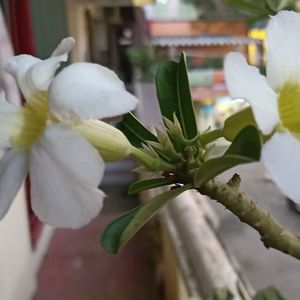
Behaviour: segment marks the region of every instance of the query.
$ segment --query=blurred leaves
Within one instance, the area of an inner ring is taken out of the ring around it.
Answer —
[[[296,10],[296,1],[294,0],[237,0],[226,0],[227,4],[233,6],[231,7],[237,8],[246,14],[249,23],[253,23],[259,21],[267,20],[271,16],[277,14],[281,10]]]
[[[253,300],[288,300],[282,296],[275,288],[271,287],[267,288],[260,291],[254,296]],[[233,300],[234,298],[233,296],[227,288],[218,288],[213,291],[209,297],[204,300]]]
[[[226,6],[226,4],[224,0],[209,0],[211,1],[203,0],[184,0],[186,3],[191,4],[199,10],[199,16],[203,19],[210,19],[227,18],[238,17],[240,13],[239,14],[238,10],[231,8],[233,7]]]
[[[218,288],[220,289],[215,289],[208,298],[204,299],[207,300],[234,300],[233,296],[230,291],[226,288]]]
[[[149,46],[143,47],[131,47],[127,49],[127,54],[131,63],[135,68],[138,73],[138,80],[145,82],[152,82],[155,76],[155,73],[159,64],[167,59],[167,54],[165,49],[154,48]]]
[[[231,18],[235,17],[244,16],[247,18],[249,23],[253,23],[258,21],[262,21],[267,19],[281,10],[297,10],[297,0],[213,0],[209,1],[201,0],[185,0],[185,2],[192,4],[199,9],[202,18],[226,18]]]
[[[254,300],[286,300],[275,288],[271,287],[264,289],[258,292],[257,293],[253,299]]]

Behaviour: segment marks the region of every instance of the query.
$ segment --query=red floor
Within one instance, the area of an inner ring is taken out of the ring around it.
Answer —
[[[155,284],[155,269],[153,244],[149,242],[147,230],[142,231],[117,255],[111,255],[102,250],[99,244],[99,239],[100,233],[108,222],[116,216],[127,206],[132,206],[136,200],[128,199],[124,191],[120,191],[117,187],[106,191],[110,202],[104,212],[93,222],[89,225],[77,231],[67,230],[57,230],[51,242],[49,250],[46,256],[39,275],[39,288],[35,300],[157,300]]]

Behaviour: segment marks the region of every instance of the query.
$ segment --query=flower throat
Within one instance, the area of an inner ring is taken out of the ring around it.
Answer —
[[[280,91],[279,95],[278,106],[279,110],[280,118],[284,127],[288,129],[290,132],[298,137],[300,136],[300,85],[296,84],[285,84]]]
[[[48,118],[48,108],[47,93],[38,93],[34,98],[27,102],[17,115],[14,125],[14,133],[12,139],[12,145],[17,148],[21,150],[28,150],[35,141],[36,141],[43,131],[46,125]]]

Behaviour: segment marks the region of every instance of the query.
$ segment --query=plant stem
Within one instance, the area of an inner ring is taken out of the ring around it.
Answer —
[[[213,130],[203,134],[201,134],[199,138],[202,144],[205,145],[210,143],[221,137],[223,137],[223,134],[222,129],[217,129]]]
[[[238,187],[240,179],[239,175],[235,174],[231,181],[226,184],[215,181],[210,182],[197,189],[202,194],[206,195],[220,203],[237,216],[243,222],[249,225],[253,228],[260,234],[262,242],[263,242],[266,248],[273,248],[290,255],[300,260],[300,239],[288,231],[281,225],[267,212],[256,203],[248,198],[244,193],[240,192]]]
[[[130,152],[130,154],[137,162],[146,167],[147,170],[155,172],[156,171],[174,171],[176,170],[176,166],[162,160],[158,158],[160,157],[155,158],[147,154],[146,152],[132,146]]]

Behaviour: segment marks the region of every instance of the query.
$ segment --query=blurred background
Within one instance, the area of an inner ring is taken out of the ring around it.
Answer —
[[[54,229],[40,222],[30,208],[30,183],[28,179],[7,215],[0,223],[0,300],[164,300],[178,300],[197,299],[211,288],[225,285],[240,286],[250,293],[273,284],[290,300],[299,300],[300,288],[298,283],[300,264],[296,260],[274,250],[265,249],[255,231],[240,223],[235,217],[213,202],[190,195],[185,200],[195,204],[197,208],[188,205],[180,209],[192,210],[196,215],[189,221],[179,223],[175,215],[182,216],[183,211],[175,207],[165,209],[159,217],[151,221],[117,256],[104,253],[99,243],[101,231],[114,218],[152,196],[146,193],[139,197],[127,196],[127,186],[138,177],[132,170],[136,165],[129,159],[115,164],[108,164],[102,187],[107,195],[103,212],[92,223],[77,231]],[[241,5],[233,6],[222,0],[0,0],[0,64],[13,55],[27,53],[43,59],[49,57],[62,38],[73,35],[77,43],[70,56],[70,62],[91,61],[113,69],[125,83],[128,90],[136,95],[140,101],[135,113],[150,129],[162,123],[159,113],[154,82],[155,72],[159,64],[168,59],[176,60],[182,51],[186,53],[192,97],[200,131],[221,126],[226,117],[248,105],[241,99],[231,100],[226,89],[223,71],[223,57],[230,51],[241,52],[264,73],[266,45],[265,45],[268,10],[264,10],[264,14]],[[277,217],[280,222],[296,233],[300,231],[300,221],[297,205],[280,193],[259,163],[244,166],[221,176],[226,181],[237,170],[242,177],[242,188],[253,198]],[[12,78],[0,69],[0,88],[6,91],[9,101],[21,105],[23,101]],[[298,1],[280,1],[286,3],[281,8],[297,8]],[[222,151],[228,144],[222,139],[216,146],[217,151]],[[259,5],[269,2],[274,14],[273,1],[248,1]]]

